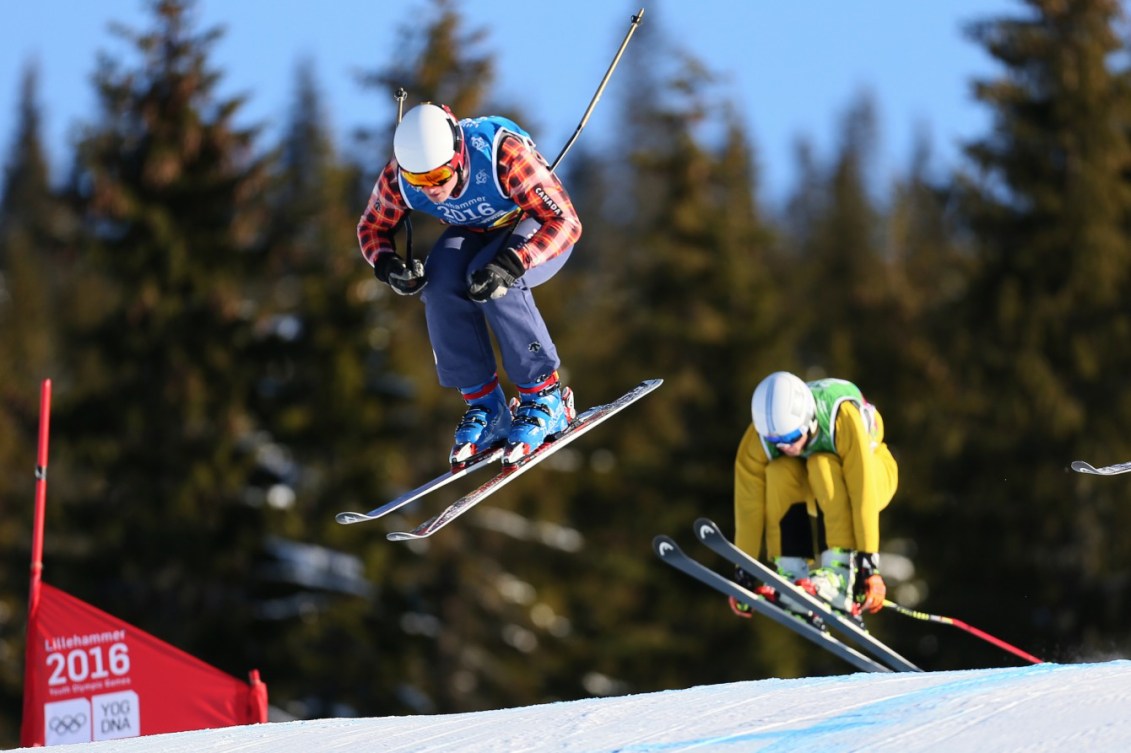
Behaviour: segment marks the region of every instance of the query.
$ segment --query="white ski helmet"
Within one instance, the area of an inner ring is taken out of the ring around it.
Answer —
[[[403,170],[413,173],[425,173],[453,162],[463,152],[463,134],[458,122],[448,109],[431,103],[423,103],[409,110],[397,126],[394,136],[394,155],[399,165]]]
[[[771,374],[760,382],[753,393],[751,404],[753,422],[757,432],[773,444],[777,438],[785,438],[801,429],[808,429],[811,433],[815,430],[816,416],[816,402],[807,384],[792,373],[780,371]]]

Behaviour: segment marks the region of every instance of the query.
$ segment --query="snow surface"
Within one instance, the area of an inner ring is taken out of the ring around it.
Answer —
[[[1123,753],[1131,750],[1131,660],[1068,665],[1047,664],[1005,669],[889,674],[861,674],[805,679],[751,681],[617,697],[554,703],[529,707],[449,715],[309,720],[209,730],[55,747],[51,750],[91,753],[319,753],[337,751],[381,751],[385,753],[510,753],[533,751],[648,753],[682,751],[780,751],[833,752],[993,751]]]

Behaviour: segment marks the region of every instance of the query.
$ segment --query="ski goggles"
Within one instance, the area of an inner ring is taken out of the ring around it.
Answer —
[[[767,435],[764,437],[767,443],[774,445],[791,445],[797,442],[804,435],[806,428],[803,426],[789,433],[780,435]]]
[[[442,185],[452,178],[463,166],[463,154],[461,149],[450,162],[423,173],[414,173],[401,169],[403,179],[412,186],[420,188],[437,187]]]

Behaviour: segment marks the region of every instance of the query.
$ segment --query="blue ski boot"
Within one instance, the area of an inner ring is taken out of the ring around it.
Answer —
[[[503,458],[503,464],[513,464],[533,452],[545,442],[564,430],[576,417],[572,389],[561,386],[556,371],[549,376],[532,383],[517,385],[520,395],[520,401],[514,412],[514,417]]]
[[[473,462],[505,442],[512,427],[512,416],[497,376],[489,382],[472,388],[461,389],[461,393],[468,407],[455,432],[453,445],[449,459],[452,467],[456,469]]]

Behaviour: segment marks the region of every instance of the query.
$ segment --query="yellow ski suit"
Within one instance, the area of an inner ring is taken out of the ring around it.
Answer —
[[[871,432],[856,403],[844,400],[837,409],[833,434],[836,452],[803,453],[800,457],[779,456],[774,459],[752,424],[741,440],[736,456],[734,497],[737,546],[757,558],[765,535],[766,558],[770,560],[782,555],[780,522],[792,504],[806,503],[810,516],[816,517],[818,505],[824,516],[828,546],[875,553],[880,546],[879,514],[893,498],[898,482],[898,467],[885,442],[882,418],[872,405],[867,407],[872,419]]]

